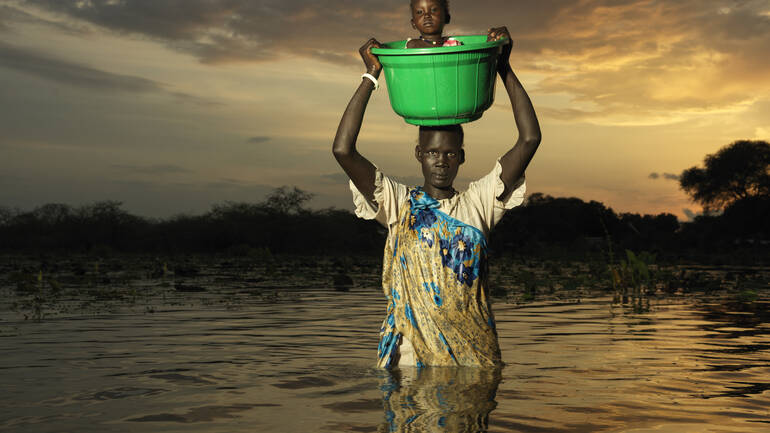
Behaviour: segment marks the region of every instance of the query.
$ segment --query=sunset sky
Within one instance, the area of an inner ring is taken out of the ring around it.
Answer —
[[[50,202],[78,205],[105,199],[122,201],[127,211],[146,216],[165,217],[180,213],[201,213],[224,200],[258,202],[276,186],[295,185],[316,194],[311,206],[353,209],[345,177],[330,152],[338,121],[364,70],[356,50],[371,36],[383,42],[417,36],[409,24],[409,1],[295,0],[0,0],[0,206],[29,210]],[[515,42],[510,61],[532,99],[544,132],[541,147],[527,171],[528,191],[602,201],[617,212],[686,214],[701,211],[678,187],[676,176],[685,168],[702,164],[704,156],[738,139],[770,140],[770,0],[618,0],[450,1],[452,20],[444,34],[482,34],[491,26],[507,25]],[[359,139],[359,150],[387,173],[410,183],[421,182],[413,152],[417,131],[392,112],[385,87],[373,94]],[[486,173],[516,139],[510,104],[499,81],[494,105],[481,119],[466,126],[467,163],[461,169],[457,188]]]

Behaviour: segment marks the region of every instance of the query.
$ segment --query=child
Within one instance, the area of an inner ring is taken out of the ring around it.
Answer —
[[[405,48],[427,48],[445,46],[453,46],[462,45],[462,42],[452,38],[443,36],[443,27],[450,22],[450,16],[448,8],[448,0],[411,0],[410,5],[412,18],[411,23],[412,27],[420,32],[419,39],[408,38],[406,44]]]
[[[382,368],[431,365],[498,366],[502,363],[494,320],[490,305],[487,282],[486,237],[507,210],[522,203],[525,188],[524,172],[540,143],[540,128],[529,98],[509,64],[510,44],[503,46],[498,62],[498,71],[511,101],[518,137],[514,146],[499,158],[491,172],[470,185],[467,191],[459,192],[453,188],[453,181],[465,159],[462,127],[458,125],[443,127],[420,127],[417,145],[414,154],[421,167],[424,178],[424,186],[410,188],[387,177],[358,152],[355,145],[367,104],[383,66],[370,49],[381,45],[371,38],[359,51],[368,70],[342,116],[333,145],[333,154],[350,179],[357,216],[376,220],[389,229],[384,256],[382,286],[388,301],[387,314],[381,328],[377,365]],[[506,27],[489,30],[489,39],[510,38]]]

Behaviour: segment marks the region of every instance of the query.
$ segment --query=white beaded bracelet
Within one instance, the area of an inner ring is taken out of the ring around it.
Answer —
[[[374,90],[376,90],[379,88],[379,84],[377,78],[375,78],[372,74],[366,73],[365,73],[360,77],[365,78],[363,77],[367,78],[373,82],[374,86]]]

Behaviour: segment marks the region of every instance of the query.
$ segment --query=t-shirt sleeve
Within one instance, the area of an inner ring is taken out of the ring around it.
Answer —
[[[481,209],[480,209],[488,229],[491,230],[502,218],[506,211],[523,203],[526,187],[525,179],[523,175],[515,183],[512,189],[506,197],[499,198],[505,189],[505,183],[501,180],[500,175],[502,171],[502,167],[498,159],[490,173],[469,185],[468,192]]]
[[[399,205],[404,202],[404,197],[408,194],[408,190],[406,186],[397,182],[386,176],[377,168],[375,175],[375,186],[374,197],[377,203],[371,202],[358,190],[353,182],[349,180],[349,186],[352,193],[355,207],[355,215],[360,218],[367,219],[374,219],[387,228],[398,221]]]

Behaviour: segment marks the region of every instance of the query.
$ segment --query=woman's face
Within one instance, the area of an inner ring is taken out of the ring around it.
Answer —
[[[415,155],[421,165],[426,187],[430,187],[438,189],[446,189],[451,188],[456,177],[460,166],[464,161],[464,153],[459,135],[455,132],[449,131],[431,131],[419,133],[419,143],[415,150]]]
[[[423,36],[430,35],[440,36],[446,23],[447,15],[441,1],[437,0],[416,0],[411,3],[412,17],[411,21],[414,28],[418,30]]]

